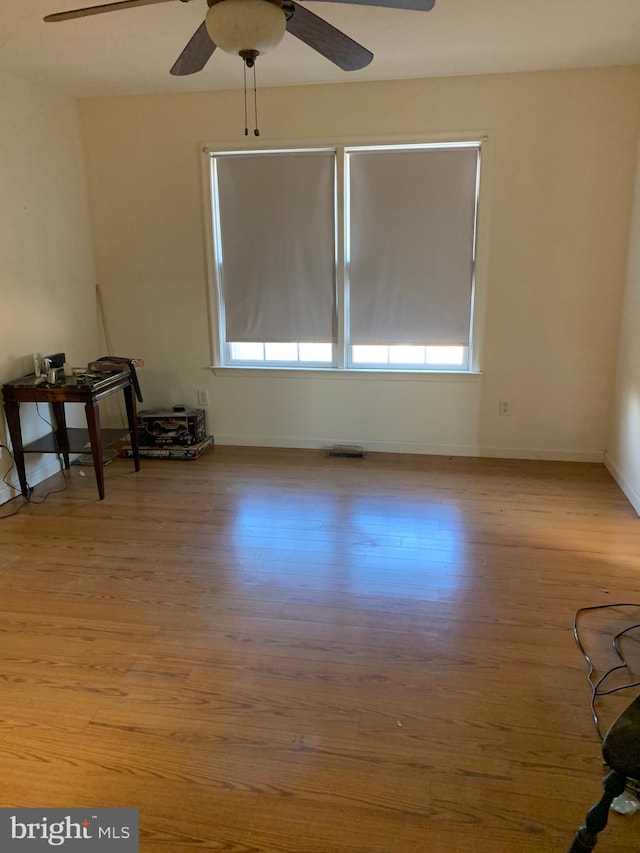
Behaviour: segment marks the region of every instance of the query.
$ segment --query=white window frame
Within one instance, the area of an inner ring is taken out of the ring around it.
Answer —
[[[217,373],[225,373],[297,375],[302,373],[338,376],[368,376],[390,377],[401,374],[414,378],[463,377],[480,374],[482,335],[484,321],[487,268],[490,151],[486,131],[464,135],[458,134],[420,140],[348,140],[341,144],[285,142],[266,147],[255,148],[234,144],[202,145],[202,166],[206,259],[210,316],[212,369]],[[480,164],[476,194],[476,210],[472,286],[470,305],[469,343],[465,365],[416,365],[353,364],[346,336],[349,325],[349,285],[346,259],[348,255],[348,155],[351,151],[464,147],[478,145]],[[231,343],[225,341],[225,321],[221,269],[217,260],[221,255],[221,236],[219,226],[219,212],[213,208],[217,197],[215,158],[223,155],[290,153],[303,151],[335,152],[336,198],[335,222],[337,339],[334,345],[334,358],[333,362],[268,361],[233,361],[230,353]]]

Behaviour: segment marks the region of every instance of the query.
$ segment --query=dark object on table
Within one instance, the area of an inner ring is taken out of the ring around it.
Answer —
[[[136,367],[144,367],[143,359],[109,356],[98,358],[97,361],[89,363],[88,368],[89,372],[95,373],[108,372],[114,372],[126,370],[130,373],[132,385],[139,403],[144,401],[141,392],[136,371]]]
[[[613,800],[624,792],[628,779],[640,779],[640,695],[631,704],[618,718],[605,735],[602,745],[602,752],[605,763],[611,769],[603,781],[604,791],[600,801],[589,810],[585,825],[580,828],[568,853],[586,853],[593,850],[598,840],[597,835],[607,826],[609,809]]]
[[[43,362],[47,362],[48,369],[62,369],[66,359],[66,355],[64,352],[60,352],[49,355],[43,358]]]

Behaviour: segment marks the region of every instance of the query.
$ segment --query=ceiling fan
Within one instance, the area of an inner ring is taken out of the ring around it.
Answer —
[[[207,0],[208,9],[205,20],[195,32],[170,70],[173,76],[188,75],[202,70],[217,47],[229,53],[241,56],[248,67],[253,67],[256,58],[276,46],[287,31],[345,71],[359,70],[369,64],[373,58],[372,53],[323,19],[292,0]],[[106,4],[51,14],[43,19],[47,22],[57,22],[114,11],[165,2],[170,0],[120,0]],[[435,6],[435,0],[329,0],[331,1],[418,11],[429,11]],[[178,0],[186,4],[192,0]]]

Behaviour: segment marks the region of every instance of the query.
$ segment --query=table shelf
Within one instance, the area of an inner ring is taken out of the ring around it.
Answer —
[[[91,453],[91,444],[89,430],[81,428],[67,428],[67,432],[69,444],[69,453]],[[51,432],[25,445],[23,449],[23,453],[54,453],[63,452],[56,442],[56,432]],[[129,432],[127,428],[123,427],[119,429],[102,429],[100,435],[102,448],[106,449],[118,441],[129,439]]]

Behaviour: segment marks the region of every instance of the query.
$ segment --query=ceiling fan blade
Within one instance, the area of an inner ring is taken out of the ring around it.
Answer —
[[[217,46],[211,39],[206,28],[205,22],[203,22],[191,38],[169,72],[175,76],[183,76],[195,73],[203,69],[209,59]]]
[[[357,70],[365,67],[373,60],[373,54],[323,19],[292,0],[285,0],[283,8],[287,17],[286,30],[345,71]]]
[[[169,2],[169,0],[119,0],[118,2],[109,3],[104,5],[89,7],[62,12],[49,15],[44,18],[44,22],[57,22],[109,12],[129,8],[133,8],[163,2]],[[190,2],[190,0],[181,0],[181,2]]]
[[[418,11],[429,11],[434,8],[436,0],[325,0],[328,2],[334,2],[391,8]]]

